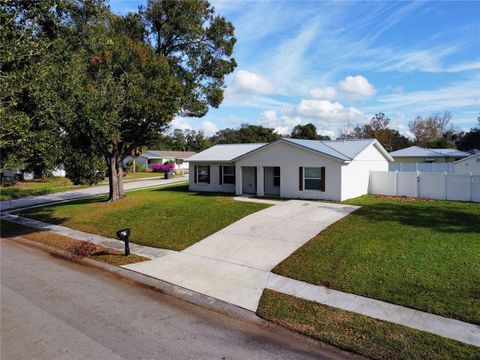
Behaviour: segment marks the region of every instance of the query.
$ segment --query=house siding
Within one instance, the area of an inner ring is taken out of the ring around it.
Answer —
[[[194,163],[190,162],[189,165],[189,191],[205,192],[203,191],[210,192],[235,193],[235,184],[220,184],[220,166],[231,166],[235,164],[229,163],[216,164],[206,163]],[[195,174],[194,167],[195,165],[200,166],[210,166],[210,184],[202,183],[195,183]]]
[[[470,157],[465,159],[454,164],[454,172],[458,174],[465,173],[472,173],[472,175],[480,175],[480,154],[477,155],[472,157]]]
[[[388,162],[384,156],[377,149],[373,143],[365,149],[352,161],[348,164],[344,164],[342,167],[342,174],[341,178],[342,182],[342,192],[341,199],[342,201],[347,199],[357,197],[368,193],[369,187],[369,183],[370,171],[388,171]]]
[[[237,181],[241,173],[241,167],[246,166],[257,166],[257,195],[262,196],[264,189],[263,183],[264,179],[263,167],[271,167],[276,166],[280,167],[281,180],[280,181],[280,197],[289,198],[312,199],[341,200],[341,169],[342,163],[323,156],[319,154],[282,142],[276,142],[270,146],[260,150],[245,157],[240,159],[236,163],[237,175]],[[325,192],[314,190],[305,190],[301,191],[299,188],[299,167],[325,167],[326,175],[326,183]],[[237,182],[237,194],[242,194],[241,188]]]

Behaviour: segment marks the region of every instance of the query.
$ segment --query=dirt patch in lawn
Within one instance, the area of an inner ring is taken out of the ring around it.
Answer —
[[[397,196],[377,195],[372,195],[376,198],[379,199],[394,200],[402,202],[431,202],[435,200],[423,198],[410,197],[404,196]]]

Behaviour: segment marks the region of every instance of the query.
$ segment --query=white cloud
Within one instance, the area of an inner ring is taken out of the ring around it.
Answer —
[[[173,130],[177,129],[186,130],[191,130],[193,129],[189,122],[184,118],[180,117],[175,117],[170,124],[170,129]]]
[[[343,80],[339,82],[339,88],[344,92],[347,97],[357,98],[358,97],[368,97],[374,95],[376,91],[374,86],[368,82],[366,78],[361,75],[355,76],[348,76]]]
[[[421,112],[423,111],[432,112],[461,107],[475,106],[479,104],[479,94],[478,90],[479,78],[454,84],[441,88],[430,90],[425,90],[385,95],[378,98],[378,101],[384,111],[389,111],[401,109],[414,109],[414,111]]]
[[[337,96],[337,92],[335,88],[333,87],[328,87],[324,88],[319,88],[311,89],[309,93],[310,95],[313,99],[328,100],[334,100]]]
[[[264,77],[248,71],[244,70],[239,70],[235,73],[231,88],[235,93],[243,93],[266,94],[273,94],[275,91],[275,87],[271,81]]]
[[[303,99],[296,105],[285,106],[280,110],[267,110],[262,112],[257,122],[261,125],[275,128],[279,133],[290,133],[293,127],[298,124],[312,123],[317,127],[317,131],[323,135],[328,135],[334,138],[340,129],[348,122],[352,123],[363,122],[366,118],[364,114],[359,110],[353,107],[346,107],[338,102],[333,102],[326,100]]]
[[[211,121],[207,120],[206,120],[202,122],[201,126],[201,130],[208,136],[210,136],[214,134],[219,130],[216,124]]]
[[[278,133],[283,134],[288,134],[294,126],[301,123],[300,117],[296,116],[292,116],[283,114],[282,116],[278,116],[277,111],[273,110],[264,110],[260,115],[257,124],[267,127],[274,128]]]

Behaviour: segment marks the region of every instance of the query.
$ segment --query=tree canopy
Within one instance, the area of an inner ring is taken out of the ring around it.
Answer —
[[[322,140],[330,140],[330,136],[324,136],[320,135],[317,133],[317,129],[314,124],[310,123],[303,125],[299,124],[294,127],[291,132],[290,137],[292,138],[299,139]]]
[[[389,127],[391,120],[383,113],[378,113],[373,116],[368,124],[361,125],[359,124],[350,130],[344,130],[339,139],[369,139],[376,138],[388,152],[393,151],[410,146],[410,140],[406,137],[400,134],[398,130],[392,129]]]

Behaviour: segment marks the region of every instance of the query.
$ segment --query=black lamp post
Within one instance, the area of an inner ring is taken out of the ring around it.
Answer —
[[[130,254],[129,241],[129,237],[131,233],[130,227],[125,229],[122,229],[116,232],[117,236],[120,240],[124,241],[125,245],[125,256],[131,255]]]

